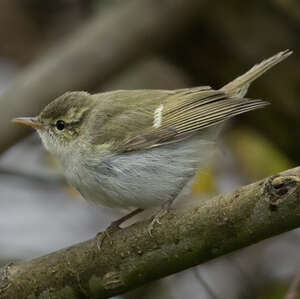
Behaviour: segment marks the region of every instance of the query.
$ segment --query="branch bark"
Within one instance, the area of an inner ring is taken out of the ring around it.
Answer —
[[[152,237],[149,236],[147,229],[150,221],[143,221],[116,232],[109,238],[105,239],[100,250],[98,244],[98,237],[73,246],[30,261],[9,265],[0,270],[0,299],[11,298],[17,299],[26,298],[104,298],[123,293],[145,283],[185,269],[204,262],[216,257],[300,226],[300,166],[282,173],[241,188],[230,194],[220,195],[210,200],[198,204],[196,207],[187,207],[181,210],[171,210],[161,221],[161,225],[155,226]]]

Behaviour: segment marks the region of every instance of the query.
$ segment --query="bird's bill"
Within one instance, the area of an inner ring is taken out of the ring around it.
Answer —
[[[24,125],[29,126],[36,129],[41,128],[41,124],[38,120],[37,117],[19,117],[21,118],[16,118],[12,119],[12,122]]]

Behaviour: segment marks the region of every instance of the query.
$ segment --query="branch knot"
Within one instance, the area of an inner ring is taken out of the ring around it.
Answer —
[[[300,184],[300,180],[299,177],[292,175],[274,175],[276,176],[272,176],[267,179],[264,185],[264,189],[263,194],[267,196],[271,210],[275,211],[280,203],[284,201],[296,190],[298,185]]]

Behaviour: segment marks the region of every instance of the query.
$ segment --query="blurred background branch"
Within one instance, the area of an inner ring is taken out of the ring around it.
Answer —
[[[298,272],[293,279],[291,283],[287,293],[284,299],[297,299],[299,296],[299,291],[300,279],[300,275]]]
[[[12,128],[10,121],[12,117],[23,113],[36,115],[46,103],[67,90],[89,90],[95,88],[114,74],[122,69],[131,62],[156,50],[173,38],[187,26],[186,20],[193,20],[204,0],[200,1],[169,0],[162,2],[143,0],[133,0],[114,7],[105,13],[96,16],[68,38],[63,40],[35,63],[28,67],[2,95],[0,99],[0,106],[3,116],[0,120],[0,133],[2,137],[0,141],[0,150],[4,150],[20,139],[28,130]],[[113,32],[111,28],[117,28]]]

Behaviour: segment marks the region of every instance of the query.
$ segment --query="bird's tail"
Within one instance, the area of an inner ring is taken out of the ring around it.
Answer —
[[[238,96],[242,97],[245,95],[250,84],[268,70],[291,55],[293,52],[289,50],[284,51],[280,52],[273,56],[265,60],[260,63],[253,66],[249,71],[244,74],[240,76],[223,87],[219,90],[226,92],[225,93],[232,96]]]

